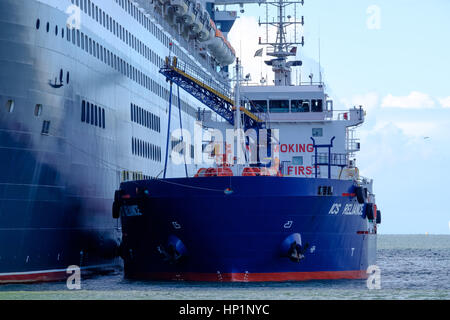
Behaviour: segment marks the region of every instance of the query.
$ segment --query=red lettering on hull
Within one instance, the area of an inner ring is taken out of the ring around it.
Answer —
[[[311,175],[313,171],[311,170],[314,169],[310,166],[305,167],[303,166],[288,166],[287,169],[287,175],[290,176],[294,175],[295,176],[307,176]]]
[[[314,152],[314,148],[312,144],[281,144],[280,149],[281,152],[284,153],[306,153],[306,152],[310,153]]]

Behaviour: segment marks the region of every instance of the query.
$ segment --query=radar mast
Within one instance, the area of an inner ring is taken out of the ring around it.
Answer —
[[[304,47],[304,37],[302,36],[300,41],[297,40],[297,25],[304,26],[304,17],[302,16],[301,21],[297,21],[297,5],[304,6],[304,1],[288,0],[277,0],[275,1],[267,1],[264,3],[266,6],[266,21],[259,21],[259,25],[266,25],[266,41],[262,42],[259,38],[259,44],[265,46],[269,46],[267,55],[275,58],[265,62],[267,65],[272,66],[272,69],[275,74],[275,86],[291,86],[291,68],[293,67],[302,65],[302,61],[287,61],[288,57],[296,55],[298,45]],[[277,13],[277,20],[270,22],[269,19],[269,6],[273,6],[276,7]],[[274,26],[277,30],[276,38],[275,42],[269,42],[269,26]],[[294,30],[293,41],[288,41],[287,36],[287,27],[293,26]],[[293,21],[291,21],[292,16],[288,15],[286,16],[288,7],[293,7],[294,14]]]

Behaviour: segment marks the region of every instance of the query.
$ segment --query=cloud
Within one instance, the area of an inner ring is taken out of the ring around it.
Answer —
[[[414,137],[421,137],[432,136],[436,134],[441,129],[438,123],[429,121],[397,121],[393,123],[404,132],[407,136]]]
[[[390,94],[384,97],[381,105],[382,107],[401,108],[420,109],[427,108],[431,108],[435,106],[435,101],[427,94],[416,91],[412,91],[408,96],[394,96]]]
[[[450,108],[450,96],[445,98],[439,99],[439,101],[442,107],[446,108]]]
[[[374,92],[368,92],[370,93],[354,95],[349,99],[343,98],[345,99],[341,99],[341,102],[345,108],[348,108],[354,106],[363,106],[364,110],[372,110],[378,107],[379,106],[380,98],[378,94]]]
[[[443,202],[442,194],[434,190],[446,189],[446,183],[450,177],[450,171],[441,169],[446,167],[450,154],[450,149],[442,148],[443,145],[448,145],[450,137],[444,134],[446,126],[444,121],[437,127],[425,122],[435,134],[429,139],[425,139],[412,131],[415,127],[424,125],[420,123],[411,123],[388,121],[380,123],[370,129],[360,130],[361,144],[361,151],[357,158],[357,163],[362,175],[374,180],[374,189],[378,206],[381,210],[384,218],[381,228],[383,233],[409,233],[424,232],[430,230],[422,230],[423,226],[430,229],[430,221],[439,221],[449,215],[442,210]],[[440,230],[438,226],[434,225],[433,230]],[[403,223],[406,219],[415,223]]]
[[[254,57],[254,55],[257,50],[263,48],[258,43],[259,38],[264,31],[259,27],[258,22],[255,17],[241,16],[235,23],[228,35],[228,39],[236,51],[236,55],[240,60],[244,68],[244,74],[251,74],[252,83],[259,83],[262,74],[265,78],[267,73],[269,76],[271,73],[266,66],[263,61],[267,60],[266,49],[264,48],[262,57]],[[241,31],[245,29],[245,33]]]

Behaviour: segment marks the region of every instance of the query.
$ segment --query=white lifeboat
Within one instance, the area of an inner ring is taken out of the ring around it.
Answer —
[[[210,20],[210,24],[215,32],[214,37],[207,41],[206,44],[211,54],[221,66],[225,66],[230,64],[234,62],[235,58],[235,52],[230,43],[226,40],[221,31],[217,28],[212,20]]]

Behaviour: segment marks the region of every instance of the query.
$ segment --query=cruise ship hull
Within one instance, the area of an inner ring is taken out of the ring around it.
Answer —
[[[153,153],[151,160],[148,150],[161,148],[163,140],[162,132],[167,130],[167,98],[163,95],[168,85],[157,66],[168,50],[163,42],[163,31],[148,19],[147,29],[131,13],[138,14],[137,8],[123,7],[116,1],[95,1],[96,11],[82,7],[80,30],[70,29],[68,23],[74,1],[64,0],[1,0],[0,8],[0,283],[64,280],[68,277],[66,271],[69,266],[79,266],[83,272],[90,270],[109,270],[122,266],[117,251],[121,236],[120,225],[110,216],[114,192],[126,175],[128,180],[138,176],[156,176],[162,167],[160,154]],[[120,34],[108,23],[114,20],[123,32],[127,26],[129,38],[133,35],[134,43],[119,39]],[[185,110],[191,106],[186,98],[182,118],[187,129],[194,118]],[[103,11],[103,26],[94,14]],[[91,119],[84,112],[90,101]],[[143,50],[144,44],[151,45],[152,53]],[[139,117],[132,117],[133,110],[139,110]],[[153,127],[143,121],[151,118]],[[139,140],[140,149],[133,149]]]
[[[365,204],[360,205],[355,198],[352,181],[322,179],[269,177],[206,177],[204,178],[168,179],[125,183],[121,185],[122,199],[121,219],[123,234],[121,253],[124,260],[125,277],[136,279],[234,282],[232,281],[296,281],[318,279],[359,279],[367,277],[366,269],[376,261],[376,231],[371,230],[370,224],[364,214]],[[331,186],[334,194],[325,196],[317,194],[319,186]],[[302,246],[298,249],[299,259],[292,259],[291,249],[293,240]]]

